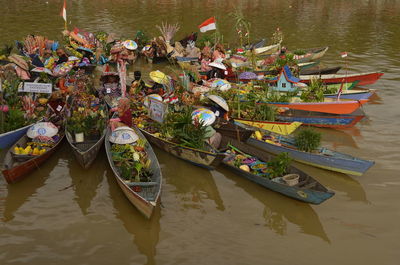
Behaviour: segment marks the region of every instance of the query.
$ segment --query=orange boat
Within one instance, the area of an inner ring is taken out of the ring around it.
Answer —
[[[288,103],[278,102],[274,102],[258,103],[261,104],[265,104],[272,105],[278,107],[293,109],[298,110],[308,111],[325,113],[336,114],[348,114],[352,113],[359,108],[368,101],[368,99],[356,100],[358,101],[350,100],[341,100],[335,101],[337,100],[330,101],[326,100],[325,102],[296,102]]]

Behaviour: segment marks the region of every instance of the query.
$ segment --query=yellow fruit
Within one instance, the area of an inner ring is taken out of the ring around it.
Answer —
[[[45,153],[46,151],[46,149],[42,149],[38,152],[41,152],[39,154],[41,155]]]
[[[244,171],[249,172],[250,172],[250,169],[248,165],[241,165],[239,168]]]
[[[256,139],[258,140],[262,140],[262,135],[260,131],[256,131],[255,134]]]
[[[14,147],[14,153],[16,154],[20,154],[20,149],[18,147]]]
[[[32,154],[35,155],[39,155],[39,150],[36,146],[33,150]]]

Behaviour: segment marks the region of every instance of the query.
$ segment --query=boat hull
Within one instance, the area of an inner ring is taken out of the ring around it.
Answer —
[[[14,183],[23,179],[28,176],[28,174],[37,169],[57,150],[63,140],[64,136],[63,136],[55,146],[42,155],[36,157],[12,168],[8,169],[7,168],[2,171],[4,177],[9,184]],[[11,156],[10,151],[12,150],[10,149],[5,159],[9,159],[8,156]]]
[[[321,75],[323,76],[317,75],[300,75],[301,82],[307,83],[308,84],[312,78],[321,78],[323,83],[343,83],[341,82],[349,83],[359,81],[358,85],[362,86],[367,85],[374,84],[383,74],[384,73],[376,72],[372,72],[370,73],[355,74],[351,74],[345,75],[346,74],[336,75]]]
[[[347,91],[343,91],[341,95],[340,94],[340,99],[359,100],[366,100],[370,98],[374,93],[375,92],[367,91],[363,91],[355,92],[352,90]],[[337,94],[327,94],[323,96],[325,97],[328,98],[337,98]]]
[[[73,143],[72,138],[67,132],[67,140],[72,149],[73,153],[81,167],[85,168],[83,169],[88,169],[92,164],[95,160],[98,154],[98,153],[103,145],[105,134],[97,141],[93,144],[94,143],[90,144],[90,147],[87,147],[88,143],[87,142],[83,143],[77,143],[76,146]]]
[[[178,146],[177,144],[163,140],[143,130],[141,130],[143,134],[151,144],[156,146],[161,149],[175,156],[176,157],[186,161],[194,165],[208,169],[212,170],[222,162],[224,155],[222,154],[203,151],[186,147]]]
[[[365,117],[361,115],[356,116],[350,115],[342,115],[320,116],[294,115],[295,116],[278,115],[277,118],[278,120],[286,122],[293,122],[295,121],[303,123],[303,125],[310,126],[328,128],[341,129],[348,128],[352,127]]]
[[[374,165],[374,162],[365,160],[357,159],[346,159],[338,157],[330,156],[326,156],[321,154],[317,154],[306,152],[304,152],[287,147],[273,144],[262,141],[252,138],[251,138],[246,142],[250,145],[273,154],[278,154],[282,152],[287,152],[293,160],[306,164],[325,169],[342,173],[347,174],[353,175],[360,176],[366,172],[370,167]]]
[[[362,100],[342,101],[320,102],[312,102],[290,103],[269,102],[264,104],[272,105],[276,107],[289,108],[289,109],[305,111],[316,112],[326,113],[333,114],[349,114],[355,111],[369,100]],[[265,103],[260,103],[263,104]]]
[[[4,133],[0,135],[0,150],[2,150],[10,147],[24,135],[25,135],[27,131],[32,125],[32,124],[25,126],[16,130]]]
[[[145,216],[146,218],[150,219],[155,209],[160,201],[161,191],[162,175],[158,161],[150,145],[146,150],[152,163],[151,167],[154,174],[159,174],[159,179],[157,183],[157,193],[154,197],[154,200],[148,200],[144,198],[134,191],[129,186],[123,179],[119,177],[119,173],[116,168],[112,159],[111,146],[108,140],[111,133],[111,129],[108,129],[106,134],[105,145],[106,152],[108,161],[111,168],[113,172],[114,177],[122,191],[131,204],[137,208],[139,212]],[[135,129],[136,133],[138,134],[139,138],[146,138],[138,129]],[[145,184],[141,182],[137,184]],[[141,186],[144,188],[146,186]]]

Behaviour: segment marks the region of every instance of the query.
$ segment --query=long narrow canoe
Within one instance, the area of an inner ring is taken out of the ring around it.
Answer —
[[[265,55],[269,55],[277,52],[278,50],[279,52],[280,46],[282,44],[278,43],[280,44],[275,44],[267,46],[257,48],[254,50],[256,54],[260,56]]]
[[[156,156],[153,150],[149,144],[147,144],[145,150],[151,162],[150,166],[152,173],[151,182],[127,182],[123,180],[120,176],[119,169],[114,163],[112,158],[111,147],[111,143],[109,142],[109,138],[111,134],[111,130],[108,128],[106,135],[105,143],[105,147],[108,160],[114,176],[119,186],[125,195],[132,204],[147,218],[151,217],[155,208],[160,201],[162,178],[162,173]],[[145,139],[145,138],[138,129],[134,128],[136,133],[140,139]]]
[[[345,82],[349,83],[350,82],[359,81],[358,85],[362,86],[365,85],[373,84],[384,74],[380,72],[369,72],[367,73],[345,74],[341,74],[319,75],[300,75],[299,77],[301,81],[299,82],[309,83],[312,78],[322,79],[323,83],[340,83]]]
[[[31,124],[26,126],[25,126],[18,129],[0,134],[0,150],[6,149],[7,148],[14,144],[14,143],[24,135],[25,135],[28,130],[33,124]]]
[[[329,83],[324,85],[325,88],[329,90],[336,89],[334,90],[339,91],[341,87],[343,91],[347,90],[351,90],[358,85],[359,81],[355,81],[353,82],[343,83],[343,86],[342,83]]]
[[[308,49],[306,50],[306,54],[302,55],[295,55],[294,58],[295,59],[300,63],[303,63],[317,60],[323,57],[327,51],[328,51],[329,47],[323,47],[319,48],[314,48]]]
[[[289,166],[288,174],[299,174],[299,183],[293,186],[289,186],[283,180],[271,180],[267,177],[259,176],[250,172],[244,171],[228,162],[229,160],[229,155],[223,160],[223,165],[238,175],[258,184],[266,188],[281,194],[300,201],[313,204],[319,204],[330,198],[334,195],[334,192],[329,190],[309,175],[293,166]],[[222,141],[221,148],[226,148],[230,144],[246,154],[256,158],[263,162],[267,162],[274,156],[272,155],[249,145],[230,138],[224,137]]]
[[[285,122],[300,122],[304,125],[309,126],[338,129],[351,128],[366,116],[360,115],[321,115],[323,114],[318,115],[296,114],[290,115],[277,115],[277,120]]]
[[[375,90],[345,90],[341,92],[340,99],[359,100],[366,100],[370,98],[375,92]],[[336,94],[324,94],[324,97],[329,98],[337,98],[338,95]]]
[[[215,150],[210,149],[209,151],[200,150],[181,146],[175,143],[168,141],[146,131],[141,129],[141,131],[145,136],[150,143],[167,152],[179,158],[197,166],[212,170],[222,162],[224,155],[219,153]]]
[[[300,122],[294,122],[286,123],[288,122],[283,122],[257,121],[236,118],[233,120],[237,123],[244,124],[251,127],[265,130],[274,132],[283,135],[288,135],[294,132],[298,127],[302,125],[302,123]]]
[[[355,111],[368,101],[367,99],[357,100],[359,101],[349,100],[344,101],[340,100],[337,101],[333,100],[322,102],[294,102],[290,103],[280,102],[266,102],[266,104],[272,105],[276,107],[288,108],[290,109],[306,111],[326,113],[333,114],[349,114]],[[259,103],[262,104],[264,103]]]
[[[31,172],[38,168],[42,164],[55,152],[60,145],[64,137],[64,132],[62,132],[59,137],[58,142],[43,154],[42,155],[34,156],[30,159],[22,162],[15,160],[11,153],[17,145],[21,146],[25,146],[30,140],[26,135],[22,136],[8,151],[4,159],[2,173],[8,183],[13,183],[23,179]]]
[[[374,161],[360,159],[344,153],[338,152],[322,147],[312,152],[307,152],[298,150],[295,144],[294,138],[290,136],[284,136],[272,137],[273,134],[264,131],[263,140],[257,140],[254,136],[248,139],[247,143],[255,147],[276,155],[282,152],[288,152],[291,158],[299,162],[321,168],[346,174],[360,176],[366,172],[370,167],[374,165]]]
[[[316,68],[310,69],[300,69],[300,75],[313,75],[330,74],[335,74],[342,68],[339,66],[335,66],[337,67],[331,67],[319,68],[319,67],[315,69]]]

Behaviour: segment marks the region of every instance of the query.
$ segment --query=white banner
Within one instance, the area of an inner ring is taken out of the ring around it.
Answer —
[[[51,94],[52,92],[52,84],[50,83],[41,83],[25,82],[23,86],[23,87],[20,88],[19,87],[18,92],[23,92],[40,93],[46,93]]]
[[[167,106],[167,104],[161,101],[154,99],[150,98],[149,115],[152,120],[162,123],[164,119],[164,115],[166,114]]]

